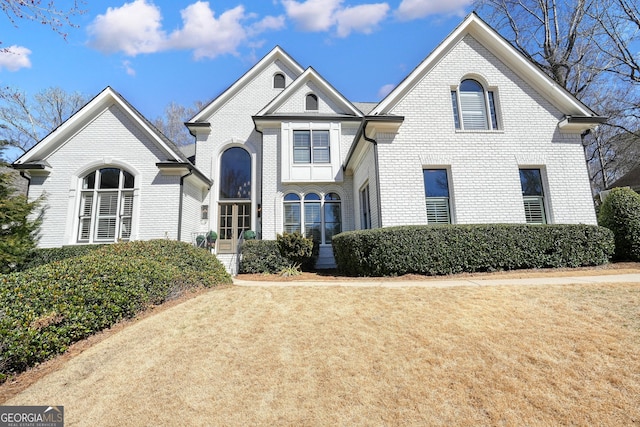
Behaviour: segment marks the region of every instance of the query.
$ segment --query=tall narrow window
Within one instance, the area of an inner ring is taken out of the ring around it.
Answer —
[[[293,157],[294,163],[330,163],[330,138],[328,130],[297,130],[293,132]]]
[[[331,244],[333,236],[341,232],[341,204],[339,195],[335,193],[330,193],[325,195],[324,202],[324,243]]]
[[[301,225],[301,211],[300,198],[297,194],[289,193],[284,198],[284,232],[289,233],[302,232]]]
[[[451,223],[448,181],[446,169],[427,169],[423,170],[426,206],[427,214],[427,220],[429,224],[447,224]]]
[[[360,191],[360,196],[361,218],[361,229],[371,229],[371,212],[369,190],[369,186],[367,183]]]
[[[520,169],[520,177],[526,222],[534,224],[546,224],[546,215],[544,205],[544,195],[542,178],[540,169]]]
[[[314,240],[321,243],[322,221],[321,200],[320,196],[314,193],[309,193],[304,198],[304,214],[305,236]]]
[[[274,75],[273,80],[273,87],[276,89],[281,89],[285,88],[285,77],[282,73],[278,73]]]
[[[317,111],[318,109],[318,97],[314,94],[308,94],[306,97],[306,104],[305,106],[307,111]]]
[[[251,197],[251,158],[249,153],[245,150],[239,147],[233,147],[226,150],[223,154],[221,159],[220,174],[220,199],[242,199],[249,200]]]
[[[493,91],[485,91],[484,87],[478,82],[472,79],[466,79],[461,82],[457,90],[452,90],[451,95],[452,100],[454,124],[456,129],[473,130],[494,130],[498,129],[498,120],[496,109],[495,95]]]
[[[79,225],[77,241],[81,243],[93,243],[114,242],[120,240],[130,240],[133,211],[133,199],[134,177],[129,172],[116,168],[103,168],[90,173],[83,178],[79,211]]]

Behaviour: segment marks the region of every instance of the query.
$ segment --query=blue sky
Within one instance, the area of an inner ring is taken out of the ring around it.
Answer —
[[[32,94],[53,86],[94,96],[107,86],[114,87],[150,120],[160,116],[168,103],[173,102],[189,106],[198,100],[207,101],[218,95],[275,46],[279,45],[304,67],[312,66],[351,101],[377,101],[394,85],[400,82],[472,9],[471,0],[396,0],[377,3],[353,0],[264,0],[242,3],[238,0],[203,1],[177,0],[89,1],[84,6],[86,13],[71,19],[79,28],[64,28],[68,34],[65,40],[46,26],[35,22],[20,20],[14,25],[1,14],[0,19],[0,40],[5,51],[0,53],[0,85],[20,89]],[[56,5],[62,8],[71,1],[59,0]]]

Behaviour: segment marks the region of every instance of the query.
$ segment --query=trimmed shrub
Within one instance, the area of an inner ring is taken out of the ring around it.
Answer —
[[[614,188],[605,199],[600,208],[598,216],[598,224],[611,230],[615,237],[615,251],[614,258],[620,260],[640,261],[640,195],[628,188]]]
[[[0,276],[0,335],[3,339],[0,355],[0,381],[8,374],[17,373],[66,350],[69,345],[94,333],[109,327],[123,319],[131,318],[151,305],[158,304],[173,298],[189,289],[231,283],[231,279],[217,258],[186,243],[164,240],[122,243],[103,246],[82,256],[55,261],[23,272]]]
[[[282,256],[289,260],[292,265],[299,268],[303,268],[307,269],[315,264],[314,253],[314,240],[310,238],[306,238],[302,234],[295,232],[297,233],[285,233],[277,236],[277,242],[279,250]]]
[[[333,237],[334,254],[339,271],[344,274],[356,276],[390,276],[408,274],[439,275],[455,273],[553,267],[571,267],[606,264],[614,249],[613,234],[607,228],[584,225],[515,225],[489,224],[484,225],[412,226],[345,232]]]
[[[42,265],[72,257],[82,256],[101,247],[103,245],[76,245],[72,246],[66,246],[58,248],[37,248],[31,252],[24,265],[22,265],[20,270],[22,271]]]
[[[277,242],[272,240],[247,240],[243,242],[241,260],[239,268],[239,272],[248,274],[267,273],[275,274],[290,266],[290,262],[280,254]]]

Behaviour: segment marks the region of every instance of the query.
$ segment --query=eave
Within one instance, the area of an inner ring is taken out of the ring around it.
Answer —
[[[563,132],[572,133],[581,133],[593,129],[598,126],[606,122],[608,118],[599,116],[576,116],[566,115],[558,124],[559,129]]]
[[[193,175],[209,188],[213,185],[213,181],[207,177],[193,165],[189,163],[167,161],[165,162],[159,162],[155,165],[164,173],[168,175]]]

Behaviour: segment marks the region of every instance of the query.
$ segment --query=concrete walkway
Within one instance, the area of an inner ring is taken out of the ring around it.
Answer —
[[[284,281],[280,282],[268,281],[250,281],[234,279],[234,285],[250,287],[331,287],[339,286],[350,287],[385,287],[392,288],[415,287],[427,287],[438,288],[468,286],[494,286],[517,285],[558,285],[581,284],[614,283],[640,283],[640,272],[630,274],[611,274],[561,277],[513,278],[509,279],[481,278],[442,279],[430,278],[423,280],[405,280],[378,278],[317,281]]]

